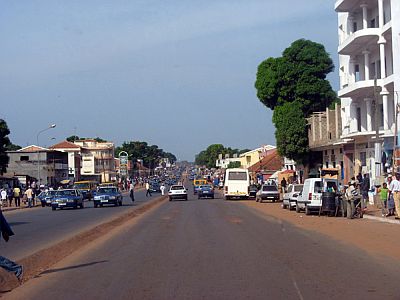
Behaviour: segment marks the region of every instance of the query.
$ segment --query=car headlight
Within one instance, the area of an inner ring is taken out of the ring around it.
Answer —
[[[74,202],[76,200],[72,199],[68,199],[67,202]]]
[[[110,198],[109,196],[110,200],[115,200],[117,198],[114,196],[110,196]]]
[[[100,200],[100,197],[99,196],[95,196],[94,199],[95,200]]]

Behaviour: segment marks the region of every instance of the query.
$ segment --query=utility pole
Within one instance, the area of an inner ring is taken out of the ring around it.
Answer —
[[[373,108],[375,120],[375,185],[379,185],[379,180],[381,176],[381,161],[382,145],[380,141],[379,134],[379,126],[378,113],[379,109],[378,109],[380,93],[381,88],[377,86],[377,79],[375,76],[374,83],[374,93]]]

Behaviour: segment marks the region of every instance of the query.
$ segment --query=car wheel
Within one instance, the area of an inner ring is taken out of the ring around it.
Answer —
[[[293,209],[289,201],[288,210],[290,211],[294,210]]]
[[[288,206],[283,203],[282,206],[283,209],[286,209],[287,207]]]
[[[121,200],[119,203],[119,206],[123,206],[121,205],[123,204]]]
[[[172,201],[172,199],[173,198],[169,197],[169,201]]]
[[[308,207],[307,205],[305,209],[305,214],[308,215],[312,214],[311,213],[309,208]]]
[[[296,213],[300,213],[300,208],[297,204],[296,207]]]
[[[98,204],[94,204],[94,208],[98,208]]]
[[[52,207],[52,210],[55,211],[56,209],[56,207]]]

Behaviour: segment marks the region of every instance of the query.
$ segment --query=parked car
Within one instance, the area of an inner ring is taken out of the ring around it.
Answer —
[[[51,204],[52,210],[56,210],[58,208],[62,209],[67,207],[71,208],[84,208],[83,197],[83,195],[81,191],[77,189],[66,189],[62,190],[57,190],[55,195],[52,200]]]
[[[267,185],[265,183],[257,193],[256,196],[256,202],[262,202],[265,200],[270,200],[273,202],[278,201],[280,200],[280,196],[278,188],[276,185]]]
[[[43,207],[47,206],[51,206],[52,200],[54,197],[57,191],[55,190],[50,190],[48,191],[44,191],[40,193],[37,197],[41,202],[41,206]]]
[[[169,193],[168,191],[169,201],[171,201],[177,199],[179,199],[188,200],[187,189],[182,185],[172,185],[170,188]]]
[[[201,185],[198,191],[198,199],[205,198],[210,198],[214,199],[214,189],[212,185]]]
[[[94,197],[93,199],[95,208],[110,204],[116,206],[122,206],[123,197],[118,188],[114,187],[103,187],[96,189],[98,190],[94,193]]]
[[[288,189],[287,187],[287,192],[283,194],[283,204],[282,206],[285,210],[287,207],[290,211],[291,210],[296,207],[297,199],[303,188],[303,184],[289,184]]]
[[[299,196],[297,200],[296,211],[297,212],[304,210],[307,216],[313,211],[319,211],[322,203],[322,195],[324,184],[323,179],[319,178],[310,178],[305,180],[302,192],[301,191],[301,196]],[[327,188],[332,187],[337,191],[336,184],[337,180],[331,179],[324,179]]]
[[[256,198],[257,193],[258,191],[258,187],[255,185],[250,185],[249,190],[249,198]]]

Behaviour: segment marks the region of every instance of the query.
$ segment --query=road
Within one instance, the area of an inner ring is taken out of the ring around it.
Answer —
[[[39,207],[31,209],[16,210],[4,213],[15,234],[11,239],[9,243],[0,242],[0,254],[14,260],[18,260],[32,254],[37,251],[47,247],[67,238],[74,236],[78,233],[95,226],[103,222],[114,218],[125,213],[127,209],[134,206],[138,206],[152,198],[158,197],[161,194],[153,193],[153,197],[145,197],[145,191],[141,190],[135,193],[135,200],[134,204],[129,197],[125,196],[121,207],[108,206],[94,209],[92,201],[85,201],[85,209],[68,209],[52,211],[50,207]]]
[[[6,299],[200,299],[400,299],[399,271],[400,261],[370,255],[356,247],[329,238],[316,232],[301,229],[283,221],[269,217],[242,203],[220,199],[198,200],[191,196],[189,201],[167,202],[121,228],[117,234],[107,237],[76,253],[6,295]]]

